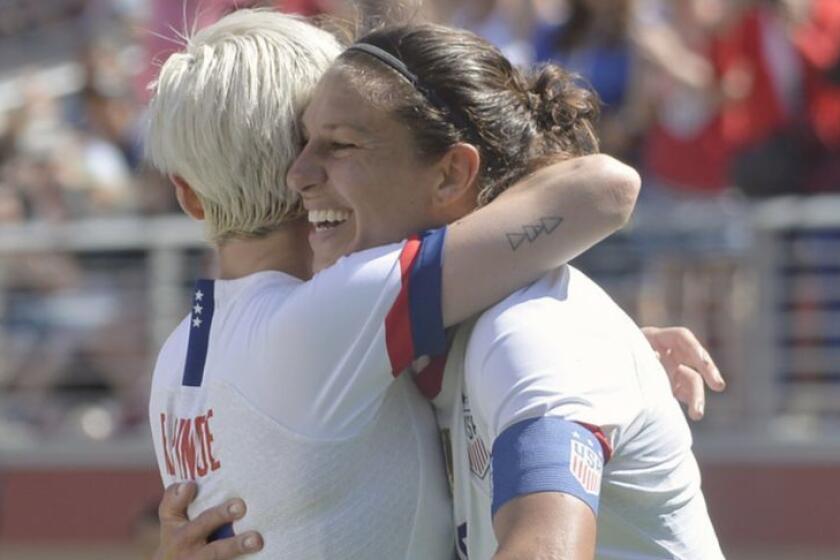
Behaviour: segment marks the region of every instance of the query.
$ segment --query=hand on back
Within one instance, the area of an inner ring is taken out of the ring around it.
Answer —
[[[696,421],[703,418],[705,410],[705,391],[704,384],[717,393],[725,390],[726,384],[710,355],[690,330],[684,327],[645,327],[641,329],[668,374],[674,396],[688,408],[688,414],[691,419]]]
[[[261,550],[263,545],[262,538],[258,533],[251,531],[208,543],[208,537],[219,528],[244,516],[247,507],[241,499],[233,499],[203,512],[191,521],[188,517],[186,510],[197,494],[197,485],[193,483],[178,483],[168,487],[159,506],[158,513],[160,524],[160,543],[153,559],[158,560],[228,560]]]

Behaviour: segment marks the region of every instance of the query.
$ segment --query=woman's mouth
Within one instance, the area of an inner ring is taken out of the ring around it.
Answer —
[[[309,210],[308,215],[308,220],[314,227],[315,231],[319,233],[329,231],[339,226],[345,222],[350,218],[352,211],[344,209],[320,209],[318,210]]]

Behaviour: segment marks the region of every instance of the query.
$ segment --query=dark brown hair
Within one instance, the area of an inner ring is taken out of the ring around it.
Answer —
[[[479,204],[486,204],[515,182],[549,161],[560,160],[597,152],[598,146],[594,123],[599,111],[599,103],[594,92],[582,86],[578,77],[555,65],[544,65],[526,73],[514,68],[498,49],[471,32],[428,24],[417,24],[384,28],[365,35],[358,42],[376,46],[401,60],[419,80],[416,87],[386,64],[366,53],[351,50],[341,55],[338,65],[352,68],[351,79],[369,100],[392,114],[411,130],[421,155],[431,157],[440,156],[456,143],[463,142],[475,145],[481,154],[482,166],[479,175]],[[430,102],[429,92],[433,93],[435,103]]]

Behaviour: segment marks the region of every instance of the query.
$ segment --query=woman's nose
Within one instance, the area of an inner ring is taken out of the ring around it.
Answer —
[[[301,194],[323,181],[325,176],[323,170],[317,162],[308,146],[305,146],[290,167],[287,173],[287,185],[293,190]]]

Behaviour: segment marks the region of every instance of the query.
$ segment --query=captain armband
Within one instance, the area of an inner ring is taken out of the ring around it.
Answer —
[[[601,483],[605,462],[604,444],[588,427],[562,418],[546,416],[522,421],[507,428],[494,442],[492,455],[493,487],[492,515],[507,502],[519,496],[540,492],[559,492],[572,495],[584,501],[597,516]]]

